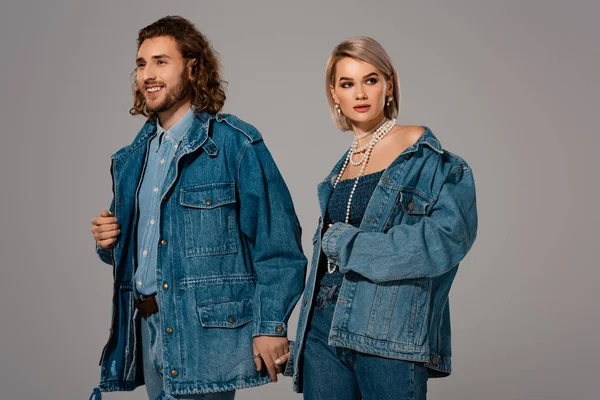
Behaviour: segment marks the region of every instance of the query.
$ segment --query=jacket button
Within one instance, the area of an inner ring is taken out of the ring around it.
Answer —
[[[281,333],[283,331],[283,327],[281,326],[277,326],[276,329],[277,332]]]
[[[439,357],[437,355],[432,358],[432,363],[433,365],[437,365],[439,361]]]
[[[167,290],[169,286],[167,285],[169,284],[165,283],[162,285],[163,290]]]
[[[411,212],[413,210],[415,206],[414,207],[414,202],[412,199],[408,204],[408,208]]]
[[[173,328],[170,327],[166,329],[167,333],[169,333],[169,334],[173,333]]]
[[[176,370],[172,370],[171,373],[172,376],[175,377],[179,374],[178,373]]]
[[[304,300],[303,303],[304,306],[308,305],[307,304],[307,300]]]
[[[207,205],[209,205],[213,202],[209,199],[205,201],[206,206]]]
[[[167,242],[164,238],[162,241],[161,239],[161,243],[163,246],[167,244]]]
[[[230,323],[235,323],[235,321],[236,321],[234,317],[230,316],[228,320]]]
[[[121,205],[123,204],[123,199],[119,199],[118,204]]]
[[[163,202],[167,201],[167,197],[165,196],[163,196],[162,199]]]

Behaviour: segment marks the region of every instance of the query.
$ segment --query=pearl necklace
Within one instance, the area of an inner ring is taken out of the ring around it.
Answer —
[[[394,125],[392,123],[390,126],[391,120],[385,119],[375,132],[373,136],[366,146],[366,150],[370,148],[386,134]],[[367,153],[362,156],[359,161],[354,161],[352,158],[353,155],[359,152],[359,149],[357,149],[358,144],[358,140],[355,139],[351,145],[349,161],[353,166],[359,166],[365,162],[368,158]],[[382,132],[385,132],[382,137]],[[364,145],[360,148],[365,147]]]
[[[343,165],[334,183],[333,188],[335,189],[341,178],[349,162],[355,165],[363,164],[355,181],[348,200],[345,221],[347,225],[349,221],[352,200],[360,177],[364,174],[370,155],[375,144],[385,137],[392,129],[395,125],[396,119],[385,119],[383,123],[378,128],[373,135],[373,137],[370,141],[362,161],[358,164],[354,164],[351,158],[354,149],[357,143],[356,138],[353,142],[349,150]],[[338,269],[336,265],[331,266],[331,263],[328,259],[327,264],[327,269],[330,274],[334,273]]]
[[[369,142],[361,147],[357,147],[359,139],[364,137],[364,135],[358,136],[360,137],[355,137],[350,148],[351,152],[350,159],[350,163],[354,166],[358,166],[362,164],[366,159],[366,154],[363,155],[360,160],[355,162],[352,158],[353,155],[361,152],[370,147],[373,141],[377,137],[377,132],[381,132],[387,122],[391,121],[384,117],[383,121],[374,128],[375,133]]]
[[[381,126],[386,120],[385,116],[384,119],[378,124],[361,135],[359,136],[354,135],[356,141],[364,138],[368,136],[376,130],[381,127]]]

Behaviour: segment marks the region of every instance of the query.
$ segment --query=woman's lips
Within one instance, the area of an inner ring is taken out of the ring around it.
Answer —
[[[364,113],[369,111],[370,107],[370,105],[366,105],[362,104],[364,105],[358,105],[353,107],[354,110],[360,113]]]

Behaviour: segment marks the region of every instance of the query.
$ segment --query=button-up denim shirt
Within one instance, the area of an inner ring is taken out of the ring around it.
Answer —
[[[160,202],[162,197],[158,189],[163,187],[173,156],[183,137],[192,124],[195,116],[194,111],[190,108],[185,115],[168,130],[164,130],[157,119],[157,134],[150,140],[148,154],[138,195],[139,219],[137,230],[138,248],[138,266],[135,275],[135,287],[137,292],[142,295],[151,295],[157,292],[156,273],[157,255],[159,240]]]
[[[159,187],[160,204],[156,275],[158,286],[157,296],[161,325],[172,329],[162,335],[163,384],[165,392],[172,396],[234,390],[271,382],[267,373],[257,371],[252,356],[252,342],[255,335],[287,336],[287,321],[303,289],[306,260],[301,247],[301,231],[290,194],[259,132],[251,125],[229,114],[213,115],[203,112],[195,117],[175,153],[163,185]],[[147,122],[132,143],[113,155],[111,168],[114,197],[110,209],[121,224],[121,233],[112,249],[98,249],[99,258],[113,266],[114,281],[112,326],[108,341],[102,353],[100,391],[132,390],[144,383],[140,347],[140,316],[135,310],[132,284],[138,255],[135,231],[139,217],[136,205],[136,194],[142,175],[150,140],[156,133],[156,123]]]
[[[475,187],[471,168],[463,159],[443,149],[431,131],[427,129],[418,141],[400,154],[384,172],[372,196],[360,226],[336,223],[322,236],[322,224],[335,180],[341,169],[345,156],[341,159],[318,189],[321,216],[313,241],[314,245],[311,268],[303,298],[295,346],[292,347],[294,368],[286,368],[286,374],[293,373],[295,391],[302,391],[302,360],[310,312],[315,297],[316,271],[320,258],[325,257],[344,274],[328,339],[329,345],[343,347],[378,356],[425,363],[431,377],[449,376],[451,369],[450,323],[448,294],[459,264],[471,247],[476,237],[477,223]]]

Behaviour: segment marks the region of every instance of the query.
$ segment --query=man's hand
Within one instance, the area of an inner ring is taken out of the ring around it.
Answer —
[[[255,354],[260,354],[261,358],[254,358],[257,370],[258,371],[262,370],[263,366],[266,366],[273,382],[277,382],[277,374],[281,372],[279,366],[285,363],[289,358],[289,342],[286,337],[268,336],[256,336],[253,340],[253,350]]]
[[[120,233],[120,226],[117,222],[117,220],[108,210],[104,210],[100,215],[93,218],[91,222],[92,226],[91,231],[99,247],[108,249],[113,247],[117,237]]]

